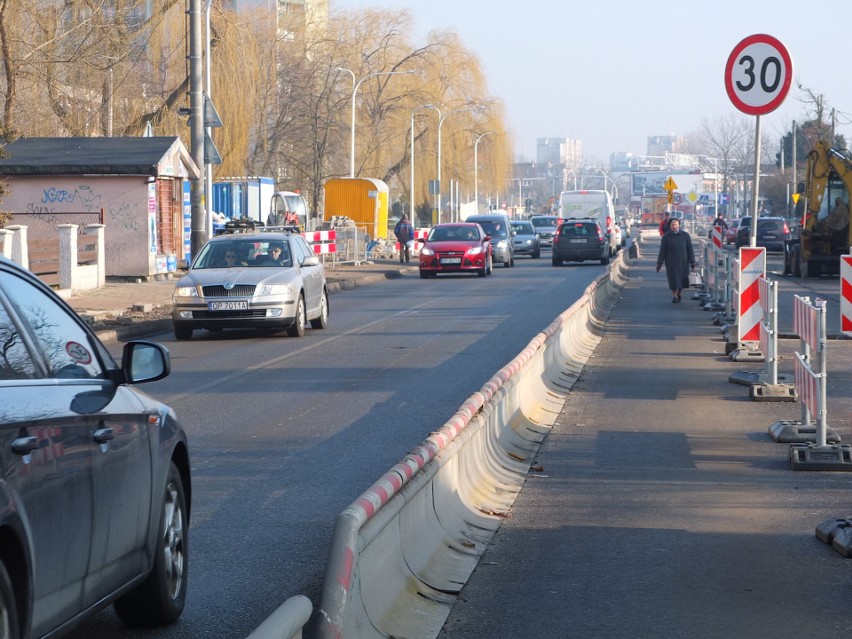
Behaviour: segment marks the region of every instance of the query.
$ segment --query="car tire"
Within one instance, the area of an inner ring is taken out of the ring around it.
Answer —
[[[561,266],[563,262],[562,260],[555,257],[553,257],[552,260],[552,265],[555,266]]]
[[[300,294],[297,303],[296,314],[294,322],[287,330],[287,334],[292,337],[302,337],[305,335],[306,323],[306,312],[304,298]]]
[[[610,263],[610,258],[607,254],[607,256],[600,259],[600,263],[603,265],[606,265]]]
[[[532,259],[539,259],[540,257],[540,250],[537,249],[537,250],[533,252],[532,257]]]
[[[491,275],[493,272],[493,260],[491,256],[486,257],[487,271],[486,275]]]
[[[176,340],[183,341],[191,339],[194,330],[190,327],[174,324],[173,329]]]
[[[311,320],[311,326],[315,329],[325,329],[328,325],[329,307],[327,290],[323,290],[320,305],[320,313],[318,317]]]
[[[477,275],[480,277],[486,277],[488,274],[488,270],[487,263],[486,261],[481,268],[477,270]]]
[[[116,613],[125,624],[145,627],[160,626],[174,623],[180,616],[184,608],[187,589],[188,565],[188,526],[189,520],[185,490],[180,472],[172,461],[170,466],[162,501],[153,569],[147,578],[132,591],[118,599],[114,605]]]
[[[16,601],[14,595],[10,578],[3,564],[0,562],[0,637],[8,637],[13,639],[17,639],[20,635]]]

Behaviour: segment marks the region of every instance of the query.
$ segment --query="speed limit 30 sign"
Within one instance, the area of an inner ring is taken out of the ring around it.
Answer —
[[[727,62],[725,72],[725,84],[728,95],[736,108],[749,115],[762,115],[772,112],[785,100],[790,87],[793,75],[792,60],[785,46],[774,37],[764,34],[756,34],[743,39],[733,50]]]

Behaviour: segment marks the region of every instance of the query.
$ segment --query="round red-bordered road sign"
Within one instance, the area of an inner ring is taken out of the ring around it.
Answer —
[[[745,38],[735,47],[728,59],[725,70],[725,84],[727,92],[734,106],[741,111],[750,115],[763,115],[771,112],[780,106],[786,97],[792,81],[793,71],[792,60],[785,46],[774,37],[764,34],[757,34]]]

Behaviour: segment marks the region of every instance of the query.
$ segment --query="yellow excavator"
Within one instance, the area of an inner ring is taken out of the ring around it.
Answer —
[[[848,254],[852,241],[852,226],[849,213],[850,192],[852,192],[852,156],[849,151],[830,148],[827,142],[817,141],[807,156],[805,180],[798,185],[799,200],[796,206],[797,212],[801,210],[801,225],[799,237],[785,242],[784,274],[814,278],[824,274],[829,275],[839,274],[841,254]],[[831,213],[845,210],[845,223],[837,223]]]

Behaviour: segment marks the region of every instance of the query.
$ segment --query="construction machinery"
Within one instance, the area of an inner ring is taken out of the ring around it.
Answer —
[[[797,211],[801,210],[801,227],[798,237],[785,242],[784,274],[811,278],[839,273],[841,254],[848,254],[852,243],[849,202],[852,189],[852,158],[848,150],[831,149],[826,141],[817,141],[807,157],[804,183],[800,182],[797,189],[798,194]],[[837,212],[843,212],[844,223],[833,222]]]

